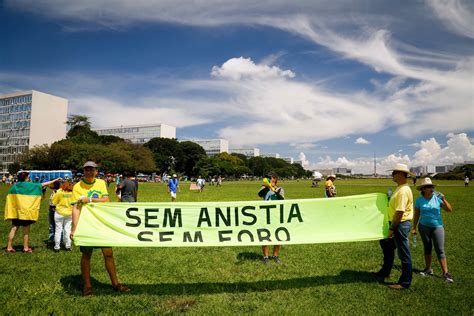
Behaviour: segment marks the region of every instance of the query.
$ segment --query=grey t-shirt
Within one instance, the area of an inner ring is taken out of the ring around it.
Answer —
[[[136,202],[135,199],[136,190],[137,190],[136,186],[134,182],[128,179],[124,179],[121,184],[122,188],[120,189],[121,195],[121,201],[124,202]]]

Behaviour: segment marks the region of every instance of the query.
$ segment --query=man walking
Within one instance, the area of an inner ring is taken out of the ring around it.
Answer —
[[[177,191],[180,191],[179,185],[179,181],[176,174],[173,174],[172,179],[169,180],[167,188],[168,188],[168,192],[170,193],[171,197],[171,201],[174,202],[176,201]]]
[[[88,203],[100,203],[109,202],[109,197],[105,181],[97,178],[97,166],[93,161],[88,161],[83,166],[84,172],[84,176],[82,180],[74,185],[73,190],[73,200],[78,202],[73,206],[72,221],[73,226],[71,234],[71,239],[73,239],[81,212],[82,206]],[[84,283],[83,295],[88,296],[92,295],[92,289],[90,277],[91,265],[91,257],[94,248],[101,248],[104,257],[106,269],[109,275],[114,290],[118,292],[129,292],[130,290],[127,286],[120,284],[117,277],[112,247],[87,247],[81,246],[80,250],[82,254],[81,261],[81,271]]]
[[[380,245],[383,251],[384,261],[382,268],[375,275],[381,278],[388,278],[393,266],[395,253],[395,249],[398,249],[398,255],[402,264],[402,273],[397,283],[388,286],[392,289],[409,289],[412,279],[412,263],[408,238],[411,227],[411,221],[413,218],[413,194],[407,182],[408,175],[416,176],[409,171],[407,164],[397,164],[392,170],[393,181],[397,183],[397,187],[390,199],[388,208],[389,230],[389,234],[387,239],[380,240]]]

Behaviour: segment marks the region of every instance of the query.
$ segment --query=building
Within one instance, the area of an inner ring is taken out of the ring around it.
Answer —
[[[256,157],[260,156],[260,149],[258,148],[232,148],[231,150],[230,148],[230,153],[242,154],[248,157]]]
[[[339,167],[337,168],[333,168],[332,171],[335,174],[337,174],[349,176],[352,174],[352,170],[344,167]]]
[[[333,169],[316,169],[318,170],[313,170],[313,174],[315,172],[317,172],[323,175],[323,176],[327,176],[333,174]]]
[[[192,139],[188,141],[191,141],[200,145],[205,150],[207,155],[209,156],[213,156],[224,152],[229,152],[229,144],[228,140],[222,139]],[[183,141],[187,141],[185,140],[180,140]]]
[[[156,137],[167,138],[176,138],[176,127],[168,125],[162,124],[147,124],[145,125],[132,125],[94,129],[99,135],[111,135],[119,137],[132,142],[136,144],[143,144],[147,142],[151,139]]]
[[[294,158],[292,157],[282,157],[279,159],[281,159],[291,164],[295,163],[294,162]]]
[[[296,160],[292,163],[297,164],[301,165],[303,168],[305,167],[303,161],[301,160]]]
[[[266,158],[264,157],[269,158],[280,158],[280,154],[278,153],[263,153],[265,154],[261,154],[260,156]]]
[[[8,166],[19,159],[19,157],[35,146],[45,144],[49,145],[66,137],[66,126],[68,106],[68,100],[63,98],[33,90],[0,95],[0,158],[1,168],[0,173],[4,174],[8,173]]]

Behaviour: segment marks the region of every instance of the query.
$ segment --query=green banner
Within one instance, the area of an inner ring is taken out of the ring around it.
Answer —
[[[272,245],[345,242],[361,241],[382,239],[388,235],[387,204],[386,194],[375,193],[361,195],[333,198],[265,201],[161,203],[102,203],[86,204],[82,209],[74,240],[76,245],[87,246],[159,247]]]

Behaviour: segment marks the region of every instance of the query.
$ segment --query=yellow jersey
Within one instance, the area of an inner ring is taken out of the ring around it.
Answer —
[[[107,187],[105,181],[101,179],[96,179],[91,183],[87,183],[84,179],[74,185],[72,195],[72,202],[77,202],[81,196],[89,198],[101,198],[108,195]]]
[[[72,207],[71,203],[74,202],[73,197],[73,195],[71,191],[65,191],[61,189],[59,189],[54,195],[52,199],[52,203],[57,206],[56,207],[56,212],[61,215],[64,216],[71,216],[72,214]]]

